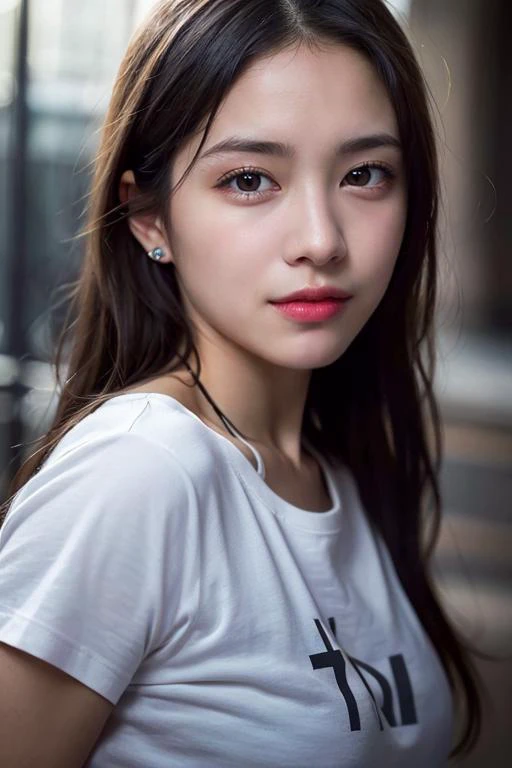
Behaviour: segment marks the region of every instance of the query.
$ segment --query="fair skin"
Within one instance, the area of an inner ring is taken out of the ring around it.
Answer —
[[[32,656],[0,643],[0,765],[5,768],[77,768],[83,765],[97,740],[112,709],[110,702],[58,669]]]
[[[395,115],[382,85],[363,57],[339,45],[314,52],[305,48],[283,51],[253,64],[227,94],[203,151],[232,135],[292,145],[293,157],[247,152],[215,154],[200,161],[172,199],[170,236],[157,216],[130,217],[131,230],[146,251],[163,246],[166,262],[173,261],[202,363],[201,380],[222,411],[260,448],[267,470],[267,482],[292,501],[299,500],[309,509],[326,507],[318,487],[319,475],[301,448],[301,432],[305,401],[312,370],[332,363],[346,350],[380,302],[391,277],[403,235],[406,213],[406,192],[400,152],[390,139],[399,139]],[[81,767],[100,735],[113,705],[54,667],[0,643],[0,764],[6,768]],[[268,301],[305,287],[328,284],[353,294],[343,313],[323,322],[303,325],[280,315]],[[184,373],[182,378],[162,377],[136,389],[174,395],[215,429],[225,431],[203,395],[185,386],[191,379]],[[172,181],[179,179],[199,142],[197,135],[178,151],[172,171]],[[248,167],[258,170],[247,186],[240,177],[219,188],[221,176]],[[120,191],[122,201],[136,194],[131,171],[123,175]],[[353,140],[380,135],[383,144],[370,148],[354,147]],[[379,167],[358,171],[363,163],[380,163],[394,174],[390,180]],[[308,487],[317,483],[317,491],[308,497]],[[250,196],[235,197],[248,189]]]
[[[202,363],[201,381],[220,408],[262,453],[270,477],[286,476],[295,487],[311,468],[300,442],[304,408],[312,370],[332,363],[343,354],[378,305],[389,283],[405,227],[406,193],[396,119],[384,87],[365,58],[346,47],[330,46],[313,51],[304,47],[282,51],[251,66],[231,90],[216,117],[200,159],[171,200],[169,234],[158,216],[130,217],[130,229],[146,251],[162,246],[165,262],[173,262]],[[354,295],[343,313],[324,322],[304,324],[282,317],[268,301],[306,287],[329,284]],[[182,399],[208,423],[227,432],[204,397],[164,377],[136,389],[140,391],[162,391]],[[293,158],[247,151],[225,152],[202,158],[215,144],[233,136],[290,144]],[[175,158],[170,179],[176,183],[191,160],[203,136],[201,132],[182,147]],[[131,171],[122,176],[120,194],[123,202],[137,194]],[[378,135],[384,137],[381,145],[371,149],[348,146],[348,142]],[[219,181],[228,173],[254,167],[254,175],[245,181],[239,176],[220,188]],[[380,163],[395,175],[391,180],[380,167],[361,168],[363,163]],[[340,155],[335,152],[339,144],[345,145]]]

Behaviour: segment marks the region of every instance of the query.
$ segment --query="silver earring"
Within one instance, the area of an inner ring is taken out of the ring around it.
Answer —
[[[158,247],[148,252],[148,257],[153,260],[157,262],[161,260],[164,255],[164,252],[162,248]]]

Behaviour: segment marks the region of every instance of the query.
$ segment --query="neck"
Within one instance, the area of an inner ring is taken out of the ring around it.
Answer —
[[[189,362],[185,364],[198,384],[195,393],[197,414],[203,419],[228,432],[226,425],[219,414],[219,410],[237,430],[250,442],[272,453],[278,454],[292,463],[295,467],[300,467],[302,462],[302,427],[305,403],[311,375],[311,370],[289,370],[281,367],[257,364],[241,364],[239,359],[224,357],[221,363],[211,364],[201,355],[201,372],[199,381]]]

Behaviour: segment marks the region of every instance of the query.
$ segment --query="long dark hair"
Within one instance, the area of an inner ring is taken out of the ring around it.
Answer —
[[[30,477],[65,433],[105,400],[135,384],[174,370],[194,355],[200,378],[200,362],[183,306],[173,265],[160,265],[149,260],[127,226],[127,214],[156,210],[168,224],[166,213],[172,194],[169,169],[176,151],[194,133],[205,128],[204,138],[180,183],[189,172],[206,139],[217,110],[236,79],[257,58],[298,43],[314,46],[324,41],[350,46],[366,56],[382,79],[395,110],[403,148],[408,190],[408,212],[404,237],[392,278],[382,301],[345,353],[335,363],[313,371],[304,416],[303,433],[328,461],[343,461],[353,473],[367,514],[387,544],[400,579],[445,668],[455,699],[464,715],[462,733],[452,755],[464,754],[474,746],[480,732],[481,710],[477,678],[466,643],[453,629],[440,606],[429,569],[440,521],[441,503],[438,480],[442,449],[439,411],[433,393],[434,361],[433,319],[436,300],[436,230],[438,206],[438,175],[435,142],[424,82],[408,40],[381,0],[163,0],[135,35],[120,66],[98,152],[86,231],[86,253],[67,324],[57,351],[57,371],[66,358],[67,374],[53,424],[15,478],[11,491],[16,492]],[[118,189],[122,172],[132,169],[141,195],[128,206],[120,204]]]

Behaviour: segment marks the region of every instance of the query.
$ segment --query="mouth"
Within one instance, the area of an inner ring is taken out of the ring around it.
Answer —
[[[310,323],[318,323],[329,319],[343,312],[350,300],[330,297],[320,300],[297,300],[281,302],[271,302],[279,312],[290,319],[301,322]]]
[[[334,301],[347,300],[352,297],[349,293],[333,286],[325,286],[317,288],[312,288],[308,287],[285,296],[271,301],[272,304],[285,304],[293,302],[308,302],[313,303],[325,301]]]

